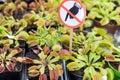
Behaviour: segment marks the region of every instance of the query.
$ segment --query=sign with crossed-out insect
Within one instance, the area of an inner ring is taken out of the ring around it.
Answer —
[[[66,26],[70,28],[76,28],[80,26],[84,21],[86,16],[86,12],[85,8],[83,4],[77,0],[64,0],[60,5],[58,11],[58,15],[61,22]]]

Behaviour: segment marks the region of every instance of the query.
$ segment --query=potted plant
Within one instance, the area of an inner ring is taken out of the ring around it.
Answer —
[[[44,48],[40,50],[40,52],[36,54],[32,52],[31,52],[26,55],[27,56],[23,58],[23,62],[27,64],[30,64],[28,65],[27,66],[27,76],[29,76],[28,78],[31,80],[39,80],[37,79],[42,80],[58,80],[59,76],[62,76],[63,72],[62,67],[62,65],[60,61],[60,57],[58,53],[60,51],[56,50],[58,51],[53,50],[48,47],[45,46]],[[37,78],[33,78],[31,77],[36,77],[37,75]]]
[[[97,27],[101,27],[102,29],[102,26],[109,31],[107,32],[113,34],[114,34],[116,29],[117,29],[120,24],[119,23],[119,16],[120,18],[119,13],[119,6],[118,6],[113,2],[115,1],[110,1],[106,0],[102,1],[96,1],[92,0],[90,1],[82,1],[85,5],[87,8],[88,14],[87,15],[87,19],[90,19],[94,21],[94,25]],[[89,4],[90,3],[92,4]],[[109,6],[110,5],[112,6]]]
[[[11,2],[6,2],[3,4],[1,4],[0,10],[2,11],[5,16],[14,16],[14,18],[21,19],[24,12],[25,13],[26,12],[27,4],[26,2],[19,0],[14,1],[16,2],[9,1]]]
[[[50,28],[46,28],[44,25],[43,27],[39,27],[38,26],[37,31],[32,31],[34,32],[31,31],[27,39],[27,41],[29,48],[33,50],[34,51],[35,47],[36,49],[38,45],[39,46],[41,47],[45,45],[48,47],[52,47],[53,45],[58,43],[60,38],[60,33],[56,30],[53,28],[48,27]]]
[[[105,54],[107,53],[105,52],[113,50],[112,51],[112,53],[116,53],[115,52],[119,53],[119,49],[115,47],[113,43],[112,38],[110,35],[107,35],[105,30],[104,29],[100,29],[96,28],[94,29],[93,30],[93,31],[86,34],[81,33],[77,35],[75,34],[74,33],[73,42],[73,48],[72,57],[69,58],[71,59],[67,61],[67,66],[68,70],[72,71],[73,72],[69,72],[71,77],[73,78],[71,79],[84,79],[82,80],[90,79],[95,80],[93,79],[108,80],[106,79],[111,80],[115,79],[114,78],[114,72],[108,67],[109,66],[104,64],[106,64],[106,60],[104,59],[108,58],[109,60],[109,53]],[[75,77],[72,77],[73,75]],[[78,74],[73,74],[76,73]],[[106,57],[105,55],[106,54]],[[71,75],[72,73],[72,76]]]
[[[14,3],[16,7],[15,11],[14,12],[14,16],[13,14],[14,18],[19,19],[21,19],[24,14],[26,13],[28,6],[26,2],[21,0],[16,0]]]
[[[22,64],[18,62],[20,61],[18,57],[22,57],[24,52],[21,48],[15,47],[17,48],[9,48],[9,49],[5,47],[1,48],[0,49],[0,79],[2,80],[6,79],[7,80],[11,80],[15,78],[19,78],[17,79],[20,80],[21,79],[22,69]]]
[[[4,38],[13,40],[14,47],[15,46],[25,46],[25,41],[28,35],[27,32],[24,31],[24,30],[27,26],[27,22],[23,19],[22,19],[18,21],[14,21],[16,20],[12,17],[5,17],[8,18],[4,21],[7,23],[3,23],[0,28],[1,35],[1,39],[5,39]]]

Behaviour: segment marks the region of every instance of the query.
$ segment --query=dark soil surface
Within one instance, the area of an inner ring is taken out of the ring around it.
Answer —
[[[110,62],[111,66],[115,68],[117,71],[118,69],[119,64],[120,66],[120,62]]]

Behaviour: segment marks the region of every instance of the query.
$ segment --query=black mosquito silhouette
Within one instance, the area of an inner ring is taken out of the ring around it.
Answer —
[[[76,15],[79,11],[79,9],[83,8],[79,5],[77,5],[76,1],[73,6],[69,11],[74,15]],[[69,15],[71,20],[72,18],[73,20],[73,18],[68,12],[65,18],[65,22],[67,19]]]

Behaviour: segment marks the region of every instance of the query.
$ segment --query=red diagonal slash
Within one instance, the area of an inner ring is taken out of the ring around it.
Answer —
[[[74,18],[75,18],[75,21],[76,19],[79,23],[83,22],[80,20],[74,15],[65,7],[62,5],[61,7],[65,10]]]

